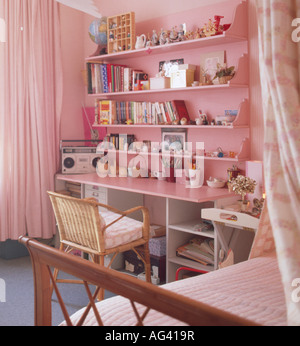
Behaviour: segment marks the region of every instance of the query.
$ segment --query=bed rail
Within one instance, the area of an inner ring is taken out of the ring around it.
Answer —
[[[93,296],[90,291],[87,283],[94,285],[98,288],[100,286],[113,293],[127,298],[131,301],[131,305],[136,314],[137,320],[137,325],[143,325],[143,319],[149,310],[153,309],[193,326],[208,325],[228,325],[232,326],[243,325],[255,325],[255,323],[245,319],[220,310],[203,303],[199,302],[173,292],[140,280],[114,270],[105,268],[81,258],[63,252],[56,249],[40,243],[27,237],[20,237],[18,241],[26,246],[30,254],[32,262],[34,279],[35,301],[35,325],[40,326],[48,326],[52,324],[51,311],[51,300],[52,286],[53,284],[67,324],[72,326],[72,322],[60,297],[58,289],[52,279],[52,268],[57,268],[62,271],[78,278],[84,281],[90,301],[79,323],[83,324],[85,318],[88,312],[93,309],[99,324],[102,325],[101,317],[96,308],[94,300],[97,293],[96,291]],[[146,312],[143,316],[139,316],[135,308],[135,303],[140,303],[147,307]]]

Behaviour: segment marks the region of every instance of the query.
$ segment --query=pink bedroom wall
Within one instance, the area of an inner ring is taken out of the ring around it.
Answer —
[[[85,90],[81,74],[82,67],[82,63],[85,57],[84,45],[86,30],[84,26],[84,15],[83,13],[66,6],[60,4],[61,32],[62,55],[63,63],[63,100],[61,126],[61,139],[65,140],[84,139],[83,132],[83,124],[81,108],[81,103],[84,102],[85,96]]]
[[[210,1],[204,0],[200,1],[188,0],[184,1],[180,0],[166,1],[153,0],[149,1],[130,0],[125,2],[120,2],[116,0],[106,1],[94,0],[103,16],[111,16],[131,11],[135,11],[136,21],[136,28],[137,34],[146,33],[151,33],[154,28],[158,31],[162,28],[169,29],[173,26],[183,22],[187,23],[188,30],[201,25],[216,14],[224,15],[224,19],[223,23],[229,22],[232,18],[234,10],[240,0],[232,0],[226,1],[218,0]],[[259,75],[258,50],[258,42],[256,16],[255,0],[248,0],[248,47],[247,47],[249,59],[249,74],[250,78],[249,83],[250,111],[250,128],[249,132],[251,140],[250,145],[252,160],[263,160],[263,127],[262,110]],[[213,108],[217,114],[223,108],[212,94],[205,92],[198,96],[202,101],[195,102],[194,96],[187,96],[186,102],[194,117],[198,108],[204,110]],[[97,47],[90,39],[87,33],[89,25],[93,19],[91,16],[85,15],[84,24],[84,29],[86,33],[84,37],[84,55],[88,56],[92,55]],[[239,55],[238,51],[244,52],[245,46],[241,46],[234,44],[230,49],[226,48],[229,63],[236,64],[236,59]],[[153,73],[152,59],[149,57],[142,60],[137,60],[134,66],[138,68],[138,64],[142,64],[141,68],[147,72],[147,69]],[[228,107],[238,107],[234,103],[229,91],[222,96],[228,101]],[[86,95],[85,100],[86,105],[92,107],[94,103],[94,99]],[[149,131],[145,134],[137,130],[138,136],[160,136]],[[197,57],[190,56],[189,63],[198,64]],[[160,96],[156,95],[152,97],[159,101]],[[173,58],[171,53],[170,57],[166,54],[165,58]],[[242,136],[242,133],[239,134],[235,133],[234,136]],[[190,131],[191,138],[195,135]],[[134,65],[134,59],[129,62]],[[84,60],[82,66],[84,69]],[[243,93],[243,91],[234,91],[239,92]]]

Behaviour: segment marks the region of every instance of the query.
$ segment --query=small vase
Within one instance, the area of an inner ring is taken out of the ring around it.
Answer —
[[[167,182],[170,182],[175,183],[176,181],[175,173],[174,168],[175,167],[171,167],[170,166],[169,171],[167,169],[168,173],[170,174],[167,174],[166,179]]]

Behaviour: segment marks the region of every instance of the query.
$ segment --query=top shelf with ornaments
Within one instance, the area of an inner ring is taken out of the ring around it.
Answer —
[[[155,46],[148,47],[139,49],[135,49],[114,53],[103,55],[93,56],[86,58],[86,62],[111,62],[115,60],[136,58],[139,57],[144,57],[150,54],[153,55],[184,51],[186,50],[203,48],[239,42],[247,41],[248,32],[247,7],[247,1],[242,1],[236,8],[231,25],[227,30],[222,32],[221,34],[178,42]]]

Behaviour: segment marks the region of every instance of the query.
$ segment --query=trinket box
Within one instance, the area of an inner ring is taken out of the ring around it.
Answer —
[[[179,70],[171,73],[171,88],[175,88],[188,87],[192,86],[192,84],[194,81],[194,70],[186,69],[188,70]]]
[[[155,78],[150,78],[150,89],[165,89],[170,88],[170,77],[153,77]]]

